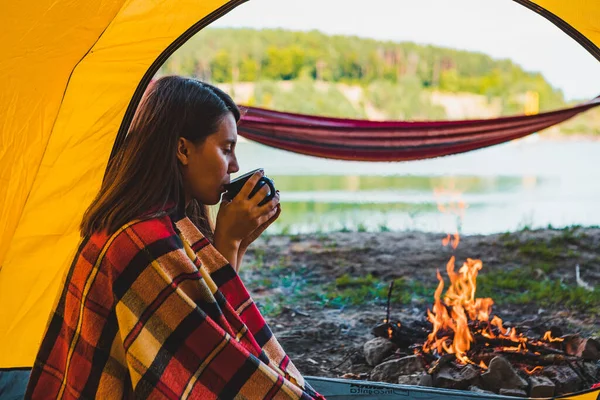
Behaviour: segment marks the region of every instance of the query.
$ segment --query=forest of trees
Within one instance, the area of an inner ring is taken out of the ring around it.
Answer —
[[[532,91],[539,95],[539,111],[547,111],[567,106],[562,91],[551,86],[539,72],[529,72],[507,59],[496,60],[485,54],[405,42],[396,43],[346,36],[329,36],[317,31],[299,32],[276,29],[261,30],[247,29],[205,29],[190,40],[165,63],[159,74],[181,74],[216,83],[255,82],[255,92],[251,102],[256,105],[298,112],[306,112],[345,117],[364,117],[366,104],[376,107],[388,118],[419,119],[441,119],[446,117],[443,107],[431,103],[429,94],[433,91],[471,93],[485,96],[500,103],[499,115],[521,114],[524,110],[524,94]],[[361,104],[353,104],[336,88],[336,84],[359,85],[364,92]],[[326,94],[314,88],[315,81],[330,83]],[[276,84],[282,81],[291,82],[291,90],[284,91]]]

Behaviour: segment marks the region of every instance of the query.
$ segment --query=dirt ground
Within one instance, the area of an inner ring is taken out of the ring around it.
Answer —
[[[579,333],[586,336],[600,337],[600,228],[571,227],[563,230],[549,229],[490,235],[463,236],[456,250],[442,246],[441,241],[445,235],[419,232],[344,232],[310,235],[265,236],[257,241],[248,252],[242,267],[242,277],[282,345],[304,375],[338,377],[348,372],[359,374],[368,371],[362,356],[362,345],[373,336],[370,330],[385,318],[388,286],[392,280],[396,282],[391,309],[391,318],[406,323],[425,320],[426,311],[433,301],[433,293],[437,285],[436,270],[445,271],[446,263],[453,254],[456,258],[457,269],[467,257],[482,260],[484,265],[478,276],[478,297],[493,297],[495,304],[492,312],[503,319],[506,325],[534,327],[538,329],[559,328],[565,333]],[[579,281],[575,274],[579,265]]]

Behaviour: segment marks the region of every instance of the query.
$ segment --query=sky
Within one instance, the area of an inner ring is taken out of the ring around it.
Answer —
[[[600,63],[576,42],[554,25],[539,15],[510,0],[304,0],[300,1],[284,0],[250,0],[211,25],[215,27],[281,28],[305,31],[315,29],[328,34],[354,35],[382,40],[409,41],[485,53],[495,58],[509,58],[527,70],[541,72],[553,86],[562,89],[567,100],[592,98],[600,94]]]

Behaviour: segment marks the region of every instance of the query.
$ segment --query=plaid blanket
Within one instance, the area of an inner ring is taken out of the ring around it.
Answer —
[[[96,234],[82,243],[56,303],[32,371],[26,398],[80,398],[255,399],[323,399],[304,380],[273,335],[234,269],[187,218],[161,212],[129,223],[112,235]]]

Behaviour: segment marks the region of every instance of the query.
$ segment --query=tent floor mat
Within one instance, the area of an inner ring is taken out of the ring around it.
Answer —
[[[305,377],[306,381],[318,392],[329,400],[357,399],[372,400],[388,400],[397,399],[410,400],[414,399],[433,400],[504,400],[527,399],[494,394],[484,394],[475,392],[407,385],[344,379],[315,377]],[[600,400],[600,388],[585,391],[558,398],[578,400]]]

